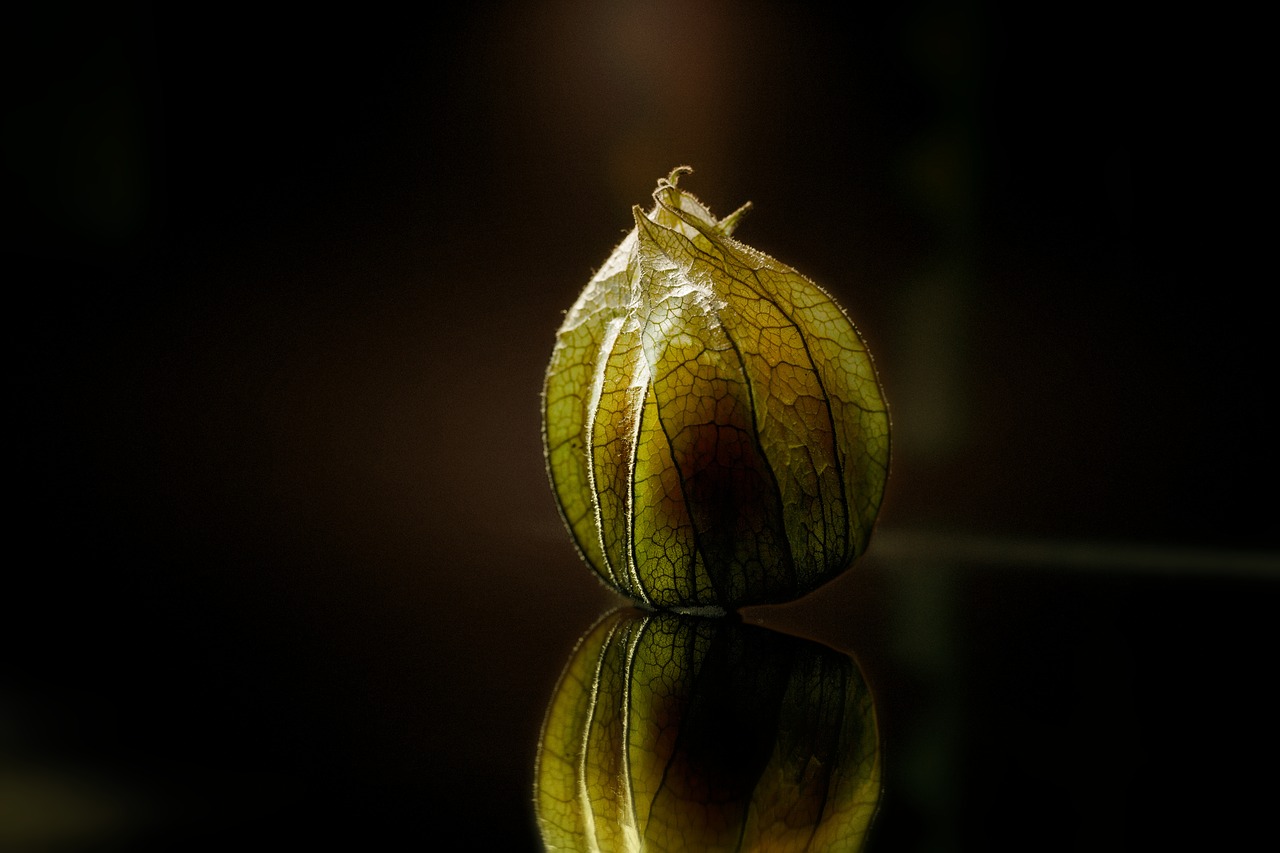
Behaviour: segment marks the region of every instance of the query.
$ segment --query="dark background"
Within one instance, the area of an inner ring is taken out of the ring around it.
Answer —
[[[1258,272],[1240,258],[1248,232],[1208,236],[1236,211],[1215,193],[1249,151],[1196,136],[1209,124],[1230,131],[1198,54],[1170,48],[1144,16],[1115,4],[1031,12],[1014,3],[919,2],[837,12],[809,3],[491,3],[458,13],[355,8],[284,15],[263,10],[85,12],[55,5],[22,13],[10,28],[3,138],[15,489],[0,705],[0,847],[6,850],[223,849],[248,843],[427,847],[456,831],[455,849],[536,849],[529,790],[541,711],[574,641],[614,599],[579,562],[555,511],[540,455],[538,392],[560,316],[630,225],[630,211],[675,164],[695,168],[681,183],[721,215],[753,201],[737,237],[806,272],[844,303],[874,352],[895,420],[893,474],[873,549],[857,569],[800,603],[750,616],[856,654],[876,690],[886,748],[886,795],[872,842],[879,850],[1134,849],[1158,830],[1236,832],[1257,817],[1264,791],[1247,783],[1264,753],[1277,577],[1271,358]]]

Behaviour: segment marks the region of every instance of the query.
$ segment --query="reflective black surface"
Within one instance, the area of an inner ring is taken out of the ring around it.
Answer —
[[[6,229],[15,490],[0,626],[0,850],[227,850],[251,845],[429,848],[537,850],[532,774],[541,715],[578,637],[617,601],[580,564],[554,510],[541,456],[537,394],[560,316],[661,174],[688,162],[690,189],[718,210],[754,202],[738,236],[805,270],[850,308],[876,357],[894,417],[894,457],[886,503],[867,558],[839,580],[791,606],[744,611],[743,619],[854,655],[876,695],[885,791],[869,850],[1126,850],[1193,836],[1230,850],[1270,818],[1273,714],[1277,562],[1271,335],[1243,234],[1224,247],[1209,228],[1237,207],[1194,196],[1247,155],[1188,142],[1197,102],[1140,17],[1111,7],[1059,16],[998,4],[915,3],[836,18],[820,4],[552,4],[491,4],[454,15],[195,16],[160,10],[95,15],[43,6],[13,26],[29,47],[5,110]]]
[[[127,849],[218,849],[250,839],[264,843],[435,844],[446,829],[462,830],[460,849],[537,849],[532,786],[539,727],[556,680],[580,635],[613,603],[572,561],[525,561],[529,578],[556,578],[564,593],[491,594],[467,583],[498,564],[458,560],[427,586],[421,564],[384,560],[377,564],[275,555],[272,559],[167,563],[153,557],[132,571],[122,562],[62,594],[46,583],[6,675],[6,783],[24,805],[5,826],[15,837],[68,837],[80,844],[15,849],[98,849],[119,838]],[[856,655],[874,694],[882,741],[883,796],[867,850],[1018,849],[1031,836],[1042,850],[1138,849],[1180,790],[1197,788],[1201,808],[1185,814],[1182,827],[1233,832],[1257,818],[1261,795],[1241,776],[1266,754],[1266,657],[1275,597],[1274,577],[1209,577],[1234,568],[1228,561],[1176,578],[1113,566],[954,561],[937,556],[869,560],[845,579],[793,608],[747,613],[743,620],[817,638]],[[1240,810],[1225,829],[1217,824],[1220,809]],[[1234,566],[1245,575],[1266,567]]]

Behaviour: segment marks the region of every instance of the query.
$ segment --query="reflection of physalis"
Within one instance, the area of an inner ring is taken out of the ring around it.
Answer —
[[[778,603],[800,597],[842,572],[866,550],[883,495],[889,465],[889,417],[870,355],[849,318],[827,293],[798,272],[730,237],[746,206],[721,220],[676,184],[685,166],[658,183],[653,211],[633,210],[635,227],[588,283],[558,331],[543,394],[544,438],[549,475],[562,515],[583,557],[608,586],[652,608],[727,610],[754,603]]]
[[[548,850],[595,851],[860,851],[880,798],[880,762],[877,725],[871,694],[854,659],[825,646],[728,619],[642,613],[628,608],[608,614],[579,642],[553,694],[543,727],[535,772],[535,807],[541,836]]]

